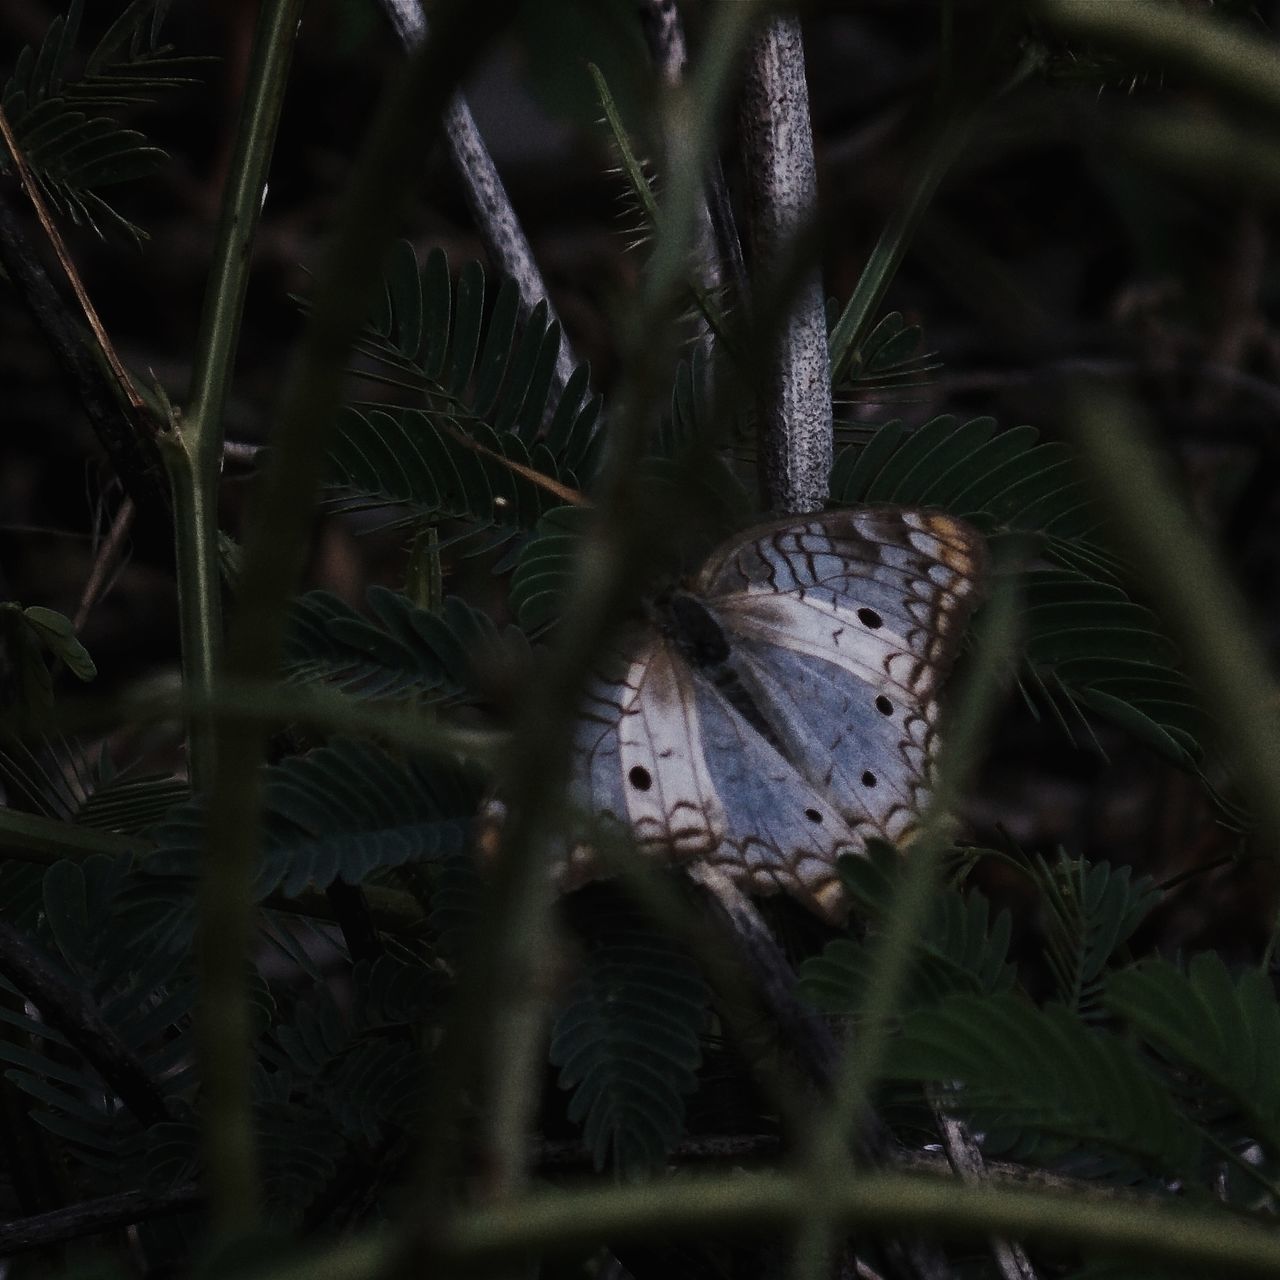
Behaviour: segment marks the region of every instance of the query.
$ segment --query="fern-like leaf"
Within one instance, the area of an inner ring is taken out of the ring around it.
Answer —
[[[3,89],[3,105],[18,144],[47,202],[55,211],[101,236],[110,228],[137,242],[146,236],[99,193],[103,188],[152,175],[169,160],[165,151],[150,144],[143,134],[118,123],[112,112],[153,99],[159,92],[192,83],[187,73],[200,60],[174,57],[170,48],[160,43],[160,30],[169,0],[133,0],[89,55],[82,75],[69,73],[83,11],[83,0],[73,0],[66,15],[53,19],[39,48],[25,47]],[[8,168],[9,157],[0,153],[0,168]]]
[[[902,1004],[905,1009],[937,1002],[953,992],[993,993],[1011,990],[1017,973],[1007,959],[1012,925],[1007,911],[992,917],[987,899],[975,890],[963,895],[948,888],[935,892],[916,938],[916,946]],[[820,955],[808,958],[799,969],[799,990],[812,1004],[828,1013],[856,1016],[861,1009],[873,963],[874,947],[848,937],[828,942]],[[837,870],[855,903],[859,917],[878,928],[890,911],[903,859],[892,846],[872,840],[864,857],[842,857]]]
[[[341,505],[352,507],[406,506],[417,518],[462,517],[482,526],[532,527],[547,508],[576,498],[593,474],[599,453],[593,434],[601,400],[588,392],[589,371],[583,366],[570,378],[552,415],[548,403],[560,329],[541,304],[520,326],[518,291],[510,280],[503,281],[485,320],[486,286],[483,269],[475,261],[464,266],[454,292],[446,255],[435,248],[420,268],[411,245],[400,241],[391,256],[378,313],[367,324],[356,347],[366,362],[355,372],[393,388],[394,403],[357,402],[345,408],[331,453],[334,482],[345,494]]]
[[[338,879],[355,886],[377,872],[411,863],[438,861],[464,848],[481,792],[480,780],[469,772],[437,761],[398,760],[372,744],[340,739],[305,755],[289,759],[267,770],[263,842],[253,889],[259,901],[275,892],[294,897],[308,888],[323,890]],[[189,953],[194,925],[192,886],[198,875],[204,841],[204,819],[200,800],[179,806],[152,832],[157,848],[122,898],[118,923],[133,952],[169,958],[172,963]]]
[[[1063,1006],[1051,1005],[1042,1010],[1013,995],[983,997],[954,994],[935,1007],[916,1010],[906,1018],[901,1036],[891,1045],[889,1071],[893,1078],[947,1085],[958,1109],[984,1128],[1016,1133],[1021,1152],[1049,1160],[1081,1146],[1108,1151],[1139,1168],[1163,1175],[1186,1176],[1198,1166],[1200,1140],[1194,1128],[1176,1108],[1170,1096],[1126,1039],[1086,1024]]]
[[[1131,601],[1120,587],[1072,571],[1042,570],[1025,575],[1026,650],[1020,685],[1034,714],[1051,716],[1073,743],[1092,740],[1084,712],[1088,710],[1120,727],[1159,754],[1185,768],[1196,769],[1201,758],[1205,720],[1188,683],[1175,666],[1176,654],[1151,612]]]
[[[1158,902],[1161,896],[1150,876],[1132,877],[1130,868],[1069,858],[1063,852],[1054,866],[1038,855],[1027,862],[1039,890],[1046,919],[1046,957],[1056,985],[1058,1000],[1084,1018],[1096,1017],[1101,1011],[1101,1000],[1107,969],[1116,952]]]
[[[1035,534],[1040,538],[1045,555],[1066,567],[1102,572],[1115,564],[1087,538],[1099,522],[1069,449],[1065,445],[1039,442],[1039,432],[1027,425],[1000,432],[994,419],[978,418],[963,423],[946,414],[911,432],[900,422],[886,423],[866,444],[841,451],[832,470],[832,500],[848,505],[881,502],[939,507],[970,521],[989,535],[1012,532]]]
[[[296,680],[324,679],[364,698],[411,697],[422,702],[455,702],[471,694],[482,693],[487,674],[498,669],[526,673],[533,661],[524,634],[512,626],[501,632],[488,616],[456,597],[446,598],[440,611],[419,608],[405,594],[374,586],[367,595],[371,617],[362,615],[329,592],[313,591],[295,602],[284,658],[285,675]]]
[[[548,512],[539,522],[532,539],[521,549],[512,578],[511,603],[522,629],[531,634],[547,626],[559,616],[564,597],[573,581],[576,557],[582,535],[590,518],[589,513],[578,507],[560,507]]]
[[[876,324],[858,349],[853,352],[838,385],[834,388],[836,403],[855,403],[882,402],[892,394],[896,398],[911,388],[927,385],[930,375],[942,366],[935,353],[923,350],[923,333],[920,326],[908,323],[899,311],[887,314]]]
[[[1093,538],[1100,521],[1068,447],[1060,443],[1040,443],[1038,431],[1026,425],[1001,432],[993,418],[963,421],[943,415],[910,433],[900,421],[886,424],[863,445],[842,451],[833,470],[832,497],[847,504],[883,502],[940,507],[975,524],[994,540],[1031,536],[1054,568],[1026,573],[1026,656],[1019,683],[1034,714],[1050,716],[1074,743],[1094,741],[1084,712],[1090,711],[1115,723],[1184,768],[1196,768],[1200,755],[1201,716],[1175,663],[1175,654],[1148,611],[1133,602],[1116,582],[1122,566]]]
[[[1280,1155],[1280,1013],[1270,981],[1257,970],[1247,969],[1234,979],[1216,952],[1196,955],[1185,972],[1160,959],[1114,974],[1106,989],[1107,1008],[1125,1019],[1138,1035],[1169,1063],[1189,1069],[1229,1101],[1244,1119],[1252,1137],[1266,1145],[1273,1158]]]
[[[599,1170],[610,1161],[619,1177],[631,1180],[660,1169],[684,1129],[684,1096],[694,1090],[700,1057],[699,1036],[705,1020],[708,991],[691,960],[680,948],[622,908],[606,919],[600,919],[581,974],[555,1022],[550,1053],[562,1088],[574,1090],[569,1117],[583,1126],[583,1136]]]

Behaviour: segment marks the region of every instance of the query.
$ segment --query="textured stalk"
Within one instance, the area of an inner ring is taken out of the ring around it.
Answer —
[[[764,296],[801,230],[816,220],[816,177],[800,23],[794,15],[772,18],[752,43],[743,92],[741,126],[747,194],[748,232],[754,296]],[[833,423],[827,338],[820,268],[814,264],[796,289],[786,318],[771,350],[757,395],[763,484],[767,506],[778,512],[800,514],[821,510],[827,501],[833,448]]]

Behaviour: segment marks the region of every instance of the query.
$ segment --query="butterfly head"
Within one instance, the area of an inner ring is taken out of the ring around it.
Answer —
[[[707,668],[719,666],[729,657],[730,647],[722,627],[710,608],[699,598],[686,592],[676,590],[661,598],[655,606],[656,618],[660,631],[674,642],[687,661],[696,668]]]

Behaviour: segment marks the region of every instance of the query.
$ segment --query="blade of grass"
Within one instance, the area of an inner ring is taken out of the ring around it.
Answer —
[[[226,672],[236,680],[265,681],[275,674],[283,638],[285,610],[303,564],[308,532],[350,350],[411,187],[404,180],[457,84],[514,13],[515,0],[501,0],[480,10],[457,2],[441,8],[433,37],[416,52],[382,100],[347,194],[337,233],[320,274],[314,310],[287,384],[274,438],[276,450],[254,493],[238,602],[228,646]],[[205,1086],[204,1120],[211,1212],[216,1231],[241,1231],[255,1224],[261,1205],[251,1117],[251,1016],[244,984],[244,958],[248,951],[253,860],[258,838],[265,727],[249,721],[226,721],[218,727],[208,835],[208,857],[199,900],[199,956],[202,973],[199,1041]]]

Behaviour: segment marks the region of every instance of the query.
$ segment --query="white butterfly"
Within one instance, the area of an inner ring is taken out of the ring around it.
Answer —
[[[625,824],[640,849],[678,863],[703,858],[748,892],[791,894],[827,920],[839,920],[849,906],[834,868],[838,855],[863,852],[868,837],[908,840],[928,801],[934,755],[938,689],[950,666],[985,574],[985,544],[970,526],[941,513],[883,506],[786,519],[739,534],[710,556],[690,590],[675,592],[655,606],[648,624],[634,628],[588,686],[573,738],[570,804],[590,820]],[[566,849],[560,879],[569,888],[598,874],[590,836]]]

